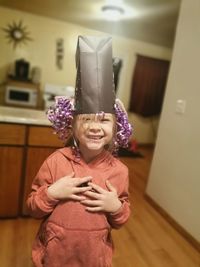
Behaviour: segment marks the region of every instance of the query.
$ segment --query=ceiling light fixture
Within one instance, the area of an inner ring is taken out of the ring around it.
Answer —
[[[120,20],[121,16],[124,14],[124,10],[123,8],[119,6],[110,5],[106,5],[102,7],[102,11],[104,14],[106,19],[109,20],[115,21]]]

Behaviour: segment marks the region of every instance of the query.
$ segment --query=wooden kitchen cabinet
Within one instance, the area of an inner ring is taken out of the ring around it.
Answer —
[[[7,218],[22,215],[28,215],[26,205],[26,200],[31,190],[31,184],[40,167],[46,158],[58,148],[63,146],[63,144],[53,132],[52,126],[38,126],[9,123],[1,123],[0,124],[0,218]]]
[[[26,131],[26,127],[22,125],[8,124],[4,123],[0,123],[0,217],[14,217],[19,214],[20,196],[21,184],[23,171],[22,171],[24,155],[24,148]]]
[[[26,204],[26,201],[29,194],[31,190],[31,186],[32,182],[38,171],[45,159],[59,147],[63,147],[63,143],[59,140],[57,136],[52,133],[53,131],[51,127],[35,126],[31,126],[29,127],[28,142],[28,146],[26,156],[26,164],[24,186],[23,194],[22,211],[22,215],[28,215]]]
[[[26,130],[26,126],[23,125],[13,124],[0,123],[0,145],[24,145],[25,143]]]
[[[20,196],[20,192],[22,173],[23,152],[23,148],[21,147],[10,147],[4,146],[6,147],[0,147],[0,158],[1,156],[0,164],[0,217],[13,217],[17,216],[19,212]]]

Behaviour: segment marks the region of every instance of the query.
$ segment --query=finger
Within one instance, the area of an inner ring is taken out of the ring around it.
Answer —
[[[92,212],[96,212],[104,210],[100,207],[86,207],[85,209],[88,211]]]
[[[88,182],[84,182],[86,183],[82,183],[76,187],[87,187],[88,186]]]
[[[103,194],[107,191],[105,190],[101,187],[93,183],[89,182],[88,185],[92,187],[94,190],[95,188],[95,192],[96,191],[99,193]]]
[[[102,202],[98,200],[90,200],[86,199],[86,200],[81,201],[82,204],[90,206],[99,206],[97,207],[101,206]]]
[[[102,195],[101,194],[89,191],[87,191],[83,194],[85,195],[95,199],[100,200],[102,199]]]
[[[109,191],[116,192],[117,192],[115,187],[107,180],[106,181],[106,185],[109,190]]]
[[[73,191],[75,193],[83,193],[84,192],[92,189],[92,187],[88,186],[86,187],[75,187]]]
[[[74,172],[72,172],[66,176],[64,177],[66,178],[70,178],[74,177]]]
[[[85,183],[91,181],[92,177],[91,176],[87,176],[87,177],[78,178],[74,178],[74,182],[75,186],[82,185],[80,184]]]
[[[84,196],[80,196],[73,194],[70,196],[70,199],[74,200],[81,201],[85,200],[85,197]]]

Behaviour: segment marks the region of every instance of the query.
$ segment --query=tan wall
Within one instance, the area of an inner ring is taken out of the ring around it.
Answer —
[[[40,16],[38,16],[27,13],[0,7],[0,29],[5,28],[8,23],[19,22],[22,18],[24,26],[26,25],[31,37],[35,40],[31,42],[27,42],[27,45],[22,45],[14,50],[11,45],[7,43],[4,32],[0,30],[0,43],[1,47],[0,52],[0,83],[4,82],[8,68],[16,59],[23,58],[29,61],[32,67],[37,66],[41,68],[42,72],[41,88],[43,89],[45,83],[50,83],[62,85],[70,85],[74,86],[75,80],[75,66],[74,57],[76,48],[77,36],[80,35],[86,35],[105,34],[79,26]],[[130,90],[131,81],[137,53],[158,58],[169,59],[171,58],[171,50],[153,45],[133,40],[126,39],[115,36],[113,36],[113,55],[123,58],[123,66],[120,78],[118,96],[122,100],[127,108],[129,104]],[[143,120],[134,114],[131,114],[130,118],[136,129],[135,135],[139,142],[148,143],[154,142],[155,138],[152,134],[152,124],[150,120]],[[64,47],[65,53],[63,70],[58,70],[55,64],[56,38],[64,38]]]
[[[200,67],[200,28],[197,26],[200,25],[200,5],[199,0],[183,0],[180,15],[174,49],[169,76],[167,89],[159,126],[157,142],[147,188],[147,194],[156,202],[185,229],[197,240],[200,241],[200,210],[199,206],[200,200],[200,112],[199,106],[200,94],[200,77],[199,73]],[[176,100],[181,99],[187,100],[185,113],[181,115],[176,113]]]

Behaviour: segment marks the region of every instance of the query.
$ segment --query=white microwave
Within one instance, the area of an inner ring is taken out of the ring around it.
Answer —
[[[38,88],[30,87],[31,88],[26,87],[22,87],[13,85],[7,85],[5,89],[5,103],[10,105],[14,105],[26,107],[34,107],[36,108],[38,104]]]

